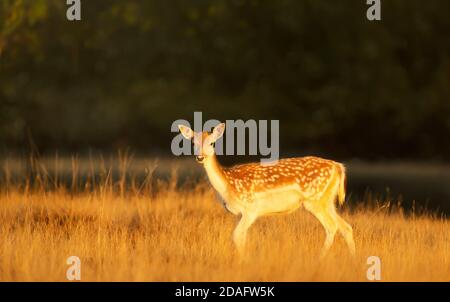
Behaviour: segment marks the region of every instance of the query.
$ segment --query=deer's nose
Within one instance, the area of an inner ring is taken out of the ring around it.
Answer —
[[[199,162],[202,162],[204,160],[204,156],[196,156],[196,160]]]

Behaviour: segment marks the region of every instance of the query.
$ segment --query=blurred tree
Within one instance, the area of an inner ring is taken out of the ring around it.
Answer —
[[[173,134],[169,132],[171,121],[181,118],[192,119],[194,110],[204,111],[204,118],[231,119],[279,119],[281,124],[281,144],[284,151],[314,152],[343,157],[389,158],[450,158],[450,141],[443,138],[450,137],[450,20],[447,16],[450,6],[448,1],[393,0],[383,3],[381,22],[367,21],[365,1],[303,0],[258,1],[254,0],[181,1],[133,0],[90,1],[82,3],[82,21],[70,22],[65,19],[66,2],[57,0],[3,0],[0,13],[0,140],[5,149],[23,147],[29,132],[41,149],[80,149],[91,147],[106,149],[127,145],[143,150],[167,150]]]
[[[20,66],[22,62],[21,58],[17,48],[25,46],[31,50],[36,44],[38,38],[38,34],[29,28],[41,20],[45,19],[47,15],[47,4],[45,0],[26,1],[20,0],[3,0],[0,5],[0,69],[2,73],[6,71],[17,63],[16,67]],[[0,83],[0,136],[6,138],[16,138],[20,135],[16,131],[20,122],[17,115],[17,105],[12,97],[15,94],[19,93],[17,82],[10,82],[4,81],[2,86]],[[3,54],[7,48],[11,50],[7,58]]]

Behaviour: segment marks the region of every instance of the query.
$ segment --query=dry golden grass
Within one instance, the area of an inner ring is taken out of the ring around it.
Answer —
[[[66,281],[67,258],[74,254],[81,259],[81,281],[366,281],[367,257],[375,254],[382,259],[382,281],[450,281],[450,228],[447,220],[429,215],[403,215],[401,209],[393,210],[387,206],[365,206],[349,211],[345,205],[339,212],[353,225],[358,257],[351,259],[341,237],[337,234],[335,243],[326,259],[319,262],[318,255],[324,239],[324,232],[320,224],[307,212],[300,210],[290,215],[261,218],[250,228],[248,250],[250,256],[238,262],[230,236],[238,218],[225,211],[206,182],[177,188],[174,179],[151,186],[145,180],[139,185],[125,183],[127,177],[119,177],[117,183],[106,174],[95,181],[88,177],[81,190],[56,184],[50,189],[52,181],[38,173],[33,174],[34,183],[29,181],[22,184],[3,181],[0,196],[0,281]]]

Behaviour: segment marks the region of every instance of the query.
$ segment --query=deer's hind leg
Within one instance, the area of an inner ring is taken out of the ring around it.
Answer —
[[[305,208],[315,216],[323,226],[325,230],[326,236],[325,240],[320,256],[321,259],[327,254],[333,243],[335,235],[338,229],[338,224],[335,218],[331,213],[331,212],[328,208],[321,205],[315,205],[309,202],[305,203]]]
[[[321,257],[325,256],[329,250],[334,240],[335,235],[338,230],[341,233],[345,240],[352,255],[355,255],[355,246],[352,227],[342,218],[337,214],[335,204],[337,193],[337,186],[330,186],[318,200],[305,202],[305,208],[315,216],[321,223],[325,229],[326,233],[326,239],[321,253]]]
[[[305,208],[310,212],[317,218],[324,228],[326,233],[326,237],[321,253],[320,257],[323,258],[328,252],[330,248],[333,243],[336,232],[340,230],[341,224],[335,211],[335,201],[337,196],[338,190],[338,183],[334,180],[327,188],[319,198],[311,200],[306,201],[304,204]]]
[[[338,224],[339,231],[344,238],[352,256],[355,256],[355,245],[353,235],[353,230],[351,226],[341,217],[336,213],[335,209],[333,209],[333,214]]]

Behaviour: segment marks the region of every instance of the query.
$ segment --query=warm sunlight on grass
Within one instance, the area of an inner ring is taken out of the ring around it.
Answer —
[[[290,215],[261,218],[250,228],[248,258],[238,262],[231,239],[231,234],[238,218],[224,210],[215,198],[215,194],[205,181],[192,185],[176,186],[176,174],[167,181],[149,181],[151,174],[139,183],[130,180],[128,174],[113,182],[108,169],[97,180],[93,176],[78,180],[77,189],[58,185],[55,176],[36,165],[35,172],[19,185],[6,170],[0,195],[0,281],[66,281],[67,258],[73,254],[81,258],[81,281],[366,281],[367,257],[373,255],[381,257],[382,281],[450,281],[450,227],[447,220],[429,215],[403,215],[401,210],[385,205],[362,206],[350,211],[347,204],[340,210],[353,227],[358,255],[352,260],[341,237],[337,234],[335,243],[327,258],[319,263],[318,257],[324,238],[323,228],[309,213],[300,210]],[[72,167],[76,172],[77,162]]]

